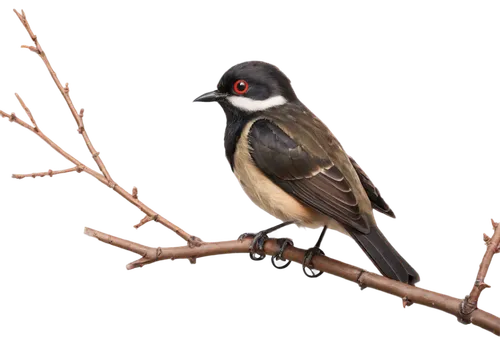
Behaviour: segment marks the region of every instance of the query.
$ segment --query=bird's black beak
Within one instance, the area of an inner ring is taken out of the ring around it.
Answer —
[[[220,101],[227,97],[227,94],[219,92],[220,91],[216,90],[204,94],[198,97],[193,101],[196,102],[209,102]]]

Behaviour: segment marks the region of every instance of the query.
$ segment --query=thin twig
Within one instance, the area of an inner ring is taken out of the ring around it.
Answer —
[[[14,11],[28,32],[36,47],[22,46],[24,48],[28,48],[32,51],[38,54],[46,66],[50,74],[65,100],[78,126],[78,132],[82,135],[85,142],[100,170],[108,181],[109,186],[113,186],[113,181],[102,160],[100,159],[99,154],[95,149],[83,125],[83,119],[77,111],[69,95],[69,90],[68,83],[63,87],[51,65],[36,36],[31,29],[23,9],[21,14],[15,10]]]
[[[31,121],[36,132],[37,130],[38,132],[38,127],[35,121],[31,112],[19,95],[16,92],[15,95],[23,108],[27,114]]]
[[[486,276],[494,254],[499,253],[500,251],[500,229],[499,224],[492,219],[491,221],[494,230],[494,234],[491,238],[484,234],[483,237],[487,247],[484,255],[473,287],[470,294],[466,296],[462,302],[460,308],[461,318],[464,323],[469,323],[471,315],[477,309],[478,301],[482,291],[486,288],[492,287],[484,282]]]
[[[80,165],[76,167],[73,167],[57,169],[47,169],[25,172],[27,173],[20,173],[17,171],[9,175],[11,179],[20,181],[28,179],[32,179],[34,180],[47,178],[51,180],[58,177],[63,176],[70,174],[78,174],[83,173],[83,169]]]
[[[191,245],[198,245],[201,240],[189,234],[150,208],[138,199],[137,195],[128,192],[112,180],[97,152],[92,145],[83,125],[83,108],[78,114],[68,94],[69,90],[68,86],[63,87],[58,79],[38,41],[37,37],[33,33],[26,18],[24,11],[20,13],[15,10],[14,11],[30,35],[36,46],[36,51],[40,56],[48,69],[54,81],[64,97],[78,125],[78,130],[83,136],[91,154],[104,175],[97,172],[84,165],[61,148],[45,135],[36,125],[33,116],[29,114],[35,126],[35,128],[18,118],[14,113],[10,114],[0,110],[0,115],[24,127],[37,135],[42,139],[61,155],[71,162],[77,167],[82,167],[84,171],[110,187],[116,192],[138,208],[148,217],[155,218],[155,221],[161,224],[174,232],[185,240]],[[23,108],[27,109],[26,105],[20,101]]]
[[[160,223],[174,232],[192,245],[197,245],[200,240],[194,236],[189,234],[147,206],[137,198],[116,183],[114,183],[112,189],[138,208],[147,216],[156,219],[155,221]],[[93,176],[105,185],[109,185],[109,181],[104,176],[88,167],[83,164],[61,148],[43,133],[40,129],[35,130],[35,128],[18,118],[14,113],[10,114],[0,110],[0,115],[7,118],[12,122],[14,122],[20,125],[34,133],[52,147],[56,151],[78,167],[82,167],[83,171]]]

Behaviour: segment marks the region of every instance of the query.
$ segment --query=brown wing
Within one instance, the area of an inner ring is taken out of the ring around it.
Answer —
[[[369,223],[365,214],[361,212],[356,198],[348,182],[342,173],[327,155],[313,155],[309,153],[275,124],[265,119],[260,119],[253,124],[249,132],[248,137],[251,155],[257,167],[265,173],[271,180],[285,191],[303,203],[338,221],[348,228],[353,228],[364,233],[370,232]]]
[[[364,188],[372,204],[373,209],[374,209],[391,217],[395,218],[395,214],[390,208],[389,206],[381,196],[379,191],[372,182],[367,175],[352,157],[349,157],[350,160],[358,175],[362,185]]]

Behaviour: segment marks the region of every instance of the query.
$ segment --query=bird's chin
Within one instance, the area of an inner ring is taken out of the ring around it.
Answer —
[[[225,100],[217,101],[217,105],[222,109],[222,113],[223,112],[227,115],[228,113],[231,114],[233,113],[233,109],[232,108],[226,100],[224,99]]]

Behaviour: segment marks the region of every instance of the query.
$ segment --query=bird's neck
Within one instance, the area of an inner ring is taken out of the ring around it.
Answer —
[[[234,157],[236,149],[237,143],[246,124],[250,121],[252,116],[239,111],[235,111],[234,109],[223,106],[227,121],[226,126],[224,138],[224,142],[226,157],[230,165],[232,170],[234,170]]]

